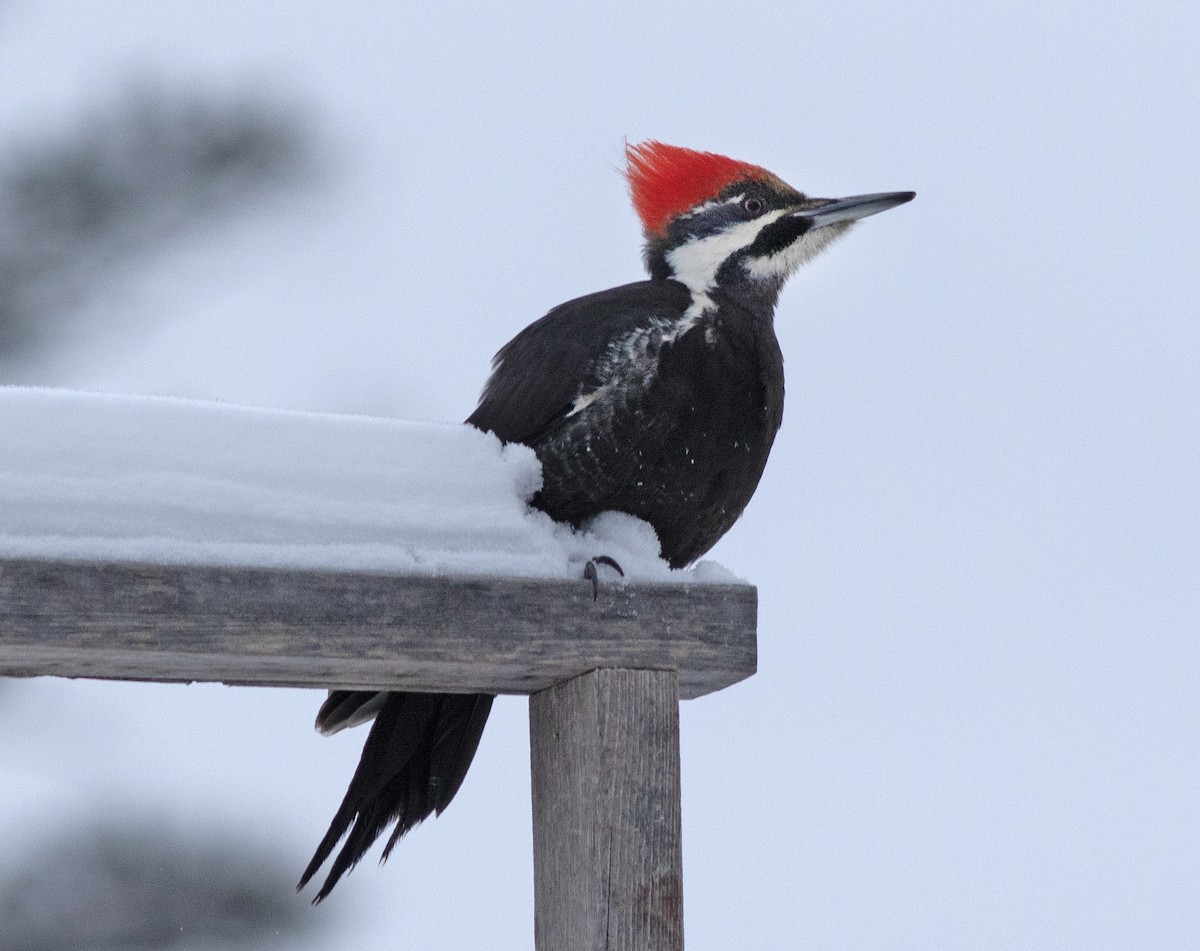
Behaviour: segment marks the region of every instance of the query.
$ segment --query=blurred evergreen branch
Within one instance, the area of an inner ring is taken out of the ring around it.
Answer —
[[[88,827],[65,830],[57,840],[40,844],[32,862],[0,881],[0,945],[7,951],[121,951],[168,949],[177,945],[234,949],[255,947],[266,939],[300,934],[315,924],[306,902],[296,900],[290,874],[293,863],[230,829],[204,828],[182,836],[161,822],[108,819],[97,819]]]
[[[118,266],[194,229],[244,211],[248,203],[273,191],[296,187],[313,164],[313,138],[296,111],[251,94],[234,97],[197,92],[166,92],[143,83],[130,95],[93,115],[59,137],[13,147],[0,160],[0,357],[17,357],[56,338],[67,313]]]

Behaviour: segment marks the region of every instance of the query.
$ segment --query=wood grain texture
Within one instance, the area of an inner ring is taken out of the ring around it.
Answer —
[[[756,666],[756,590],[748,585],[602,583],[598,602],[593,600],[590,582],[528,579],[429,577],[275,569],[93,563],[0,559],[0,675],[44,675],[166,681],[217,681],[242,684],[463,692],[532,693],[599,667],[677,670],[681,695],[694,698],[751,676]]]
[[[530,707],[535,869],[535,931],[537,951],[683,951],[678,694],[676,674],[667,671],[599,670],[530,696]]]

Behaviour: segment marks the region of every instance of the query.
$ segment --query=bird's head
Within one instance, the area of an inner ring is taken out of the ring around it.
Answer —
[[[718,287],[773,299],[789,275],[846,231],[857,220],[912,200],[913,192],[897,192],[833,199],[808,197],[763,168],[715,154],[649,141],[626,147],[626,175],[635,209],[641,220],[646,237],[645,262],[653,279],[672,278],[688,286],[694,294],[705,295]]]

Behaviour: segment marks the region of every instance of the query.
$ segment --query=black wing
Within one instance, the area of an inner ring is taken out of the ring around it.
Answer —
[[[570,452],[572,434],[549,447],[550,434],[580,420],[569,416],[576,400],[603,382],[596,373],[611,345],[642,330],[677,321],[691,303],[686,287],[673,281],[647,281],[620,287],[563,304],[523,331],[500,351],[478,407],[467,422],[504,440],[529,444],[546,457],[546,482],[558,487],[553,500],[541,499],[546,510],[568,517],[602,510],[636,454],[617,463]],[[342,803],[302,877],[301,887],[315,874],[345,834],[346,840],[315,900],[321,901],[391,822],[397,823],[384,851],[384,859],[399,837],[432,813],[444,810],[458,790],[478,745],[493,698],[482,694],[462,695],[333,691],[318,715],[317,728],[326,733],[375,717],[359,764]],[[606,425],[599,430],[605,444],[617,448],[633,438]],[[630,425],[637,423],[635,414],[627,415]]]
[[[659,322],[673,322],[681,317],[692,301],[687,287],[670,279],[628,284],[566,302],[523,330],[498,352],[478,406],[466,422],[482,430],[494,432],[501,440],[537,446],[540,435],[570,412],[578,397],[604,382],[596,377],[596,369],[612,342]]]

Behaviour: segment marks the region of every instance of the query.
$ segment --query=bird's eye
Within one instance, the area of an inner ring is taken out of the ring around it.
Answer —
[[[758,215],[764,210],[765,204],[762,199],[755,197],[749,197],[744,200],[742,204],[745,211],[753,215]]]

